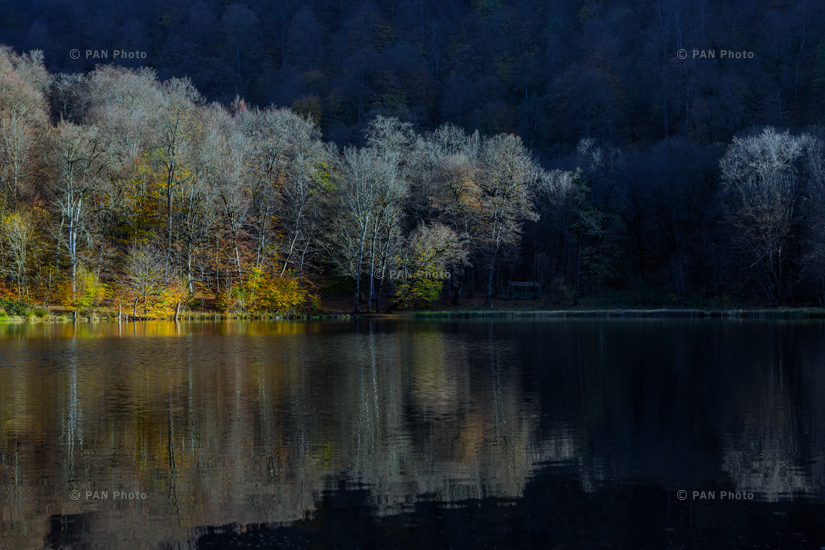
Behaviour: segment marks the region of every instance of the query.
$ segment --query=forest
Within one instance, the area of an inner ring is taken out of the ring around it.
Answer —
[[[389,311],[484,296],[488,305],[509,281],[533,281],[542,286],[545,307],[571,307],[600,301],[643,306],[825,306],[825,155],[821,108],[825,78],[825,16],[814,3],[603,2],[399,1],[357,3],[264,0],[247,4],[189,2],[130,4],[4,3],[0,11],[0,97],[0,297],[9,313],[34,305],[81,309],[114,304],[135,316],[167,315],[180,305],[191,311],[288,314],[321,310],[325,296],[349,294],[353,312]],[[146,52],[144,58],[96,61],[86,53],[106,49]],[[723,50],[754,52],[742,59],[701,59],[696,51]]]

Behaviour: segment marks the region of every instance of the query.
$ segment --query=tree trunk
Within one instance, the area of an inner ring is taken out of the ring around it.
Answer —
[[[491,305],[492,301],[493,291],[493,285],[495,268],[496,258],[495,252],[490,264],[488,276],[488,280],[487,293],[485,303],[485,305]]]
[[[380,312],[380,298],[382,291],[384,283],[384,278],[382,277],[378,286],[376,297],[376,303],[375,312],[378,313]]]
[[[581,264],[582,248],[581,241],[580,239],[577,248],[576,264],[575,268],[574,291],[574,300],[573,305],[576,306],[578,305],[579,297],[580,277],[581,271]]]
[[[376,245],[378,229],[378,221],[376,220],[371,241],[369,253],[370,268],[369,283],[369,291],[367,305],[367,313],[371,312],[373,302],[375,297],[375,272],[376,250]]]
[[[241,261],[239,252],[238,235],[238,231],[234,221],[232,223],[232,230],[233,248],[239,280],[239,283],[242,277]]]
[[[73,212],[69,218],[69,235],[68,250],[70,257],[72,284],[72,293],[74,298],[76,291],[76,273],[77,269],[76,252],[77,230],[77,225],[75,221],[75,215]]]
[[[167,256],[171,258],[172,232],[172,194],[174,174],[175,168],[172,166],[169,173],[167,183]]]
[[[369,224],[368,220],[364,225],[364,227],[359,244],[358,260],[355,275],[356,282],[355,303],[355,313],[360,313],[360,302],[361,272],[363,260],[364,246],[364,242]]]
[[[219,272],[219,258],[218,254],[219,244],[216,236],[215,257],[215,285],[216,283],[215,292],[215,296],[217,297],[220,291]]]
[[[194,295],[193,283],[192,276],[192,240],[190,236],[187,245],[187,285],[190,298]]]
[[[302,218],[303,208],[303,203],[298,212],[293,237],[286,255],[283,267],[281,272],[281,276],[283,276],[288,265],[289,261],[293,254],[297,240],[298,236],[300,233],[300,222]]]
[[[456,280],[452,285],[453,291],[453,295],[451,305],[458,306],[463,284],[465,273],[465,268],[462,267],[461,273],[457,274]]]
[[[474,298],[475,282],[474,275],[475,277],[475,271],[474,267],[469,267],[469,285],[468,298]]]

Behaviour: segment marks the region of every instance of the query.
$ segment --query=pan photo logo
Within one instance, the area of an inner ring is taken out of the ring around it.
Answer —
[[[76,490],[72,490],[69,495],[71,500],[77,501],[82,500],[90,501],[91,500],[146,500],[148,494],[138,491],[110,490],[88,490],[82,491]]]
[[[104,49],[87,49],[82,51],[79,49],[71,49],[70,56],[74,60],[82,58],[89,60],[107,61],[110,60],[114,61],[123,60],[141,60],[147,58],[147,53],[143,51],[112,50]]]
[[[737,51],[726,49],[717,50],[715,49],[696,49],[688,50],[683,48],[677,51],[677,57],[683,60],[689,57],[692,59],[754,59],[754,52],[745,50]]]

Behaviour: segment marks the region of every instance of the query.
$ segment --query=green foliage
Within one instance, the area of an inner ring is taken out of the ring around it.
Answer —
[[[581,287],[590,286],[599,287],[620,277],[622,253],[617,237],[620,231],[620,219],[615,213],[606,211],[602,206],[594,203],[592,199],[592,184],[583,175],[581,169],[577,169],[572,179],[579,189],[576,207],[576,220],[573,227],[581,246],[582,280]]]
[[[401,268],[402,275],[396,286],[396,298],[401,306],[408,306],[422,302],[433,303],[439,298],[446,282],[450,280],[452,273],[459,267],[467,263],[466,242],[452,230],[441,224],[423,225],[414,231],[394,263]]]
[[[0,307],[4,310],[5,314],[12,316],[26,316],[28,312],[32,306],[28,304],[21,302],[4,301],[0,301]]]
[[[584,244],[582,251],[582,266],[592,285],[597,287],[615,280],[621,273],[621,264],[622,252],[615,237],[618,232],[616,217],[591,206],[590,208],[579,212]]]
[[[407,305],[413,305],[420,302],[425,302],[432,303],[438,299],[444,286],[444,281],[440,279],[421,277],[406,279],[397,286],[397,294],[401,302]]]
[[[70,305],[76,309],[81,311],[90,307],[97,305],[105,295],[108,289],[107,285],[102,283],[95,272],[88,270],[85,266],[79,265],[77,271],[74,287],[71,299]]]

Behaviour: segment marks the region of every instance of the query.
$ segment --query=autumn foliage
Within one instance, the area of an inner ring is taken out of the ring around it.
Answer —
[[[276,314],[280,315],[297,313],[311,302],[311,296],[307,289],[301,285],[301,280],[288,274],[277,276],[266,272],[260,268],[255,267],[251,269],[241,285],[235,290],[236,305],[239,309],[258,314]]]
[[[724,158],[719,148],[703,149],[686,139],[668,139],[646,151],[632,151],[588,136],[545,169],[525,142],[516,135],[469,131],[448,123],[429,132],[408,119],[375,114],[364,119],[362,145],[343,148],[324,140],[316,120],[337,116],[307,100],[296,103],[305,116],[285,108],[256,108],[239,99],[231,107],[206,101],[187,78],[160,80],[152,70],[101,66],[86,74],[48,74],[41,54],[21,55],[0,46],[0,298],[80,310],[117,307],[134,317],[170,317],[178,308],[231,314],[290,315],[318,309],[315,287],[345,277],[353,312],[382,312],[388,307],[417,307],[447,297],[454,306],[481,289],[489,306],[508,281],[534,281],[567,305],[603,291],[661,289],[678,301],[691,294],[702,299],[725,299],[728,293],[761,298],[772,305],[825,303],[825,143],[819,130],[798,136],[769,130],[734,139]]]

